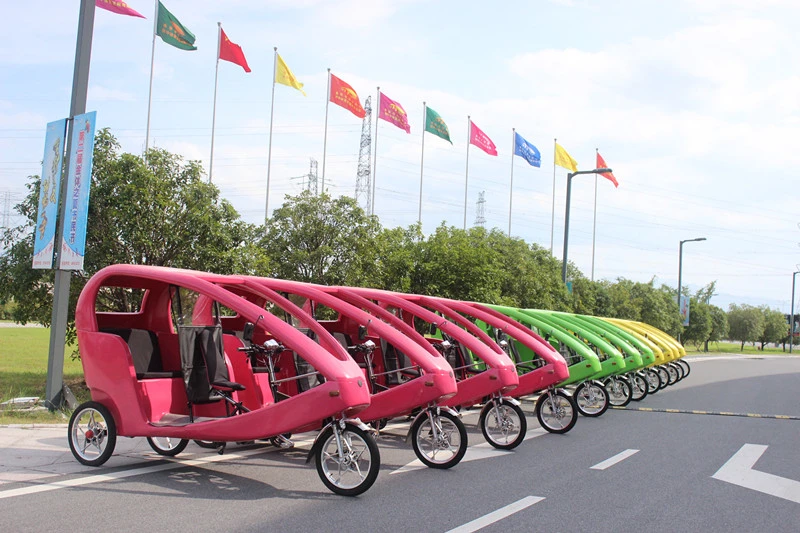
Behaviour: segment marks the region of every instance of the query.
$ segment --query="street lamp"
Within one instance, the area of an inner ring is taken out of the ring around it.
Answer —
[[[681,285],[682,279],[682,250],[684,243],[689,242],[703,241],[708,240],[704,237],[699,238],[684,240],[680,240],[679,253],[679,263],[678,280],[677,303],[680,308]]]
[[[796,276],[800,271],[796,271],[793,273],[792,292],[791,313],[789,323],[790,321],[790,326],[789,337],[790,343],[789,352],[791,355],[793,346],[794,332],[794,314],[795,292],[795,284]]]
[[[562,281],[566,284],[567,268],[569,225],[570,206],[571,194],[571,181],[574,176],[582,174],[596,174],[611,173],[613,169],[607,168],[596,168],[596,169],[584,171],[579,171],[568,173],[568,178],[566,198],[565,226],[564,233],[564,244],[562,270]]]

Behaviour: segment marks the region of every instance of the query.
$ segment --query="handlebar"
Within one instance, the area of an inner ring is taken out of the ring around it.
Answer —
[[[262,345],[254,344],[244,347],[239,347],[236,351],[244,352],[252,355],[255,354],[260,354],[273,355],[281,352],[285,350],[285,346],[272,339],[270,339]]]
[[[347,346],[347,351],[350,353],[358,353],[371,354],[374,350],[376,346],[374,342],[368,339],[366,342],[352,346]]]

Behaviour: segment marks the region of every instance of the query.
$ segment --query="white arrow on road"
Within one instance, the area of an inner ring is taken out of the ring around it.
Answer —
[[[744,444],[740,450],[733,456],[714,474],[712,478],[798,503],[800,503],[800,482],[794,480],[752,469],[754,465],[767,449],[767,445]]]

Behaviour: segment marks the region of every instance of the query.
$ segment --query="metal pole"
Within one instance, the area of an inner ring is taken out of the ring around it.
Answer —
[[[594,205],[593,228],[592,251],[591,276],[591,281],[594,281],[595,259],[596,230],[597,201],[598,177],[599,176],[595,175]]]
[[[794,315],[795,293],[795,284],[796,276],[799,272],[793,272],[792,290],[791,313],[789,323],[790,321],[790,326],[789,337],[790,343],[789,352],[791,355],[793,346],[794,332]]]
[[[377,90],[377,109],[378,111],[376,120],[374,148],[372,174],[372,186],[370,206],[372,210],[370,214],[374,215],[375,209],[376,172],[377,156],[378,134],[378,125],[380,118],[381,102],[380,98],[381,94],[380,89],[378,85]]]
[[[330,87],[331,83],[330,72],[330,68],[328,68],[327,71],[328,76],[327,93],[325,113],[324,139],[323,152],[322,186],[322,193],[325,194],[325,183],[326,161],[327,136],[328,114],[329,105],[330,99]]]
[[[91,0],[81,0],[73,78],[70,112],[68,123],[66,153],[60,186],[60,215],[57,219],[56,238],[55,242],[56,256],[54,276],[54,294],[48,357],[48,366],[45,397],[45,405],[52,410],[59,408],[62,404],[64,350],[65,346],[69,303],[71,272],[60,268],[60,247],[64,233],[64,223],[68,207],[67,194],[67,175],[70,163],[71,142],[74,116],[85,113],[86,105],[95,9],[95,2]]]
[[[427,116],[427,109],[426,102],[423,102],[423,125],[421,134],[422,138],[421,162],[420,179],[419,209],[418,218],[418,222],[421,230],[422,199],[423,187],[424,152],[424,143],[425,135],[424,135],[427,126],[426,122]]]
[[[508,236],[511,237],[512,212],[513,192],[513,182],[514,160],[516,142],[515,141],[515,128],[512,128],[512,138],[511,161],[511,171],[510,186],[509,209]]]
[[[154,67],[154,54],[158,21],[159,5],[159,1],[157,0],[155,2],[154,25],[151,50],[151,63],[149,85],[147,120],[146,133],[145,154],[149,147],[150,124],[152,97],[152,91]]]
[[[555,202],[555,197],[556,175],[556,166],[555,162],[556,158],[556,148],[557,140],[558,139],[554,138],[554,152],[553,175],[552,200],[551,219],[551,229],[550,250],[551,256],[553,252],[554,230]]]
[[[464,212],[464,216],[463,229],[466,230],[467,212],[468,186],[468,176],[469,150],[471,134],[471,120],[469,115],[468,118],[468,132],[467,139],[466,162],[466,170],[465,189]]]
[[[214,150],[215,130],[216,104],[218,81],[219,53],[220,55],[221,26],[221,22],[218,22],[218,40],[217,55],[215,73],[215,82],[213,103],[212,120],[211,150],[209,168],[209,183],[212,183],[213,163]]]
[[[680,241],[679,248],[679,261],[678,282],[677,299],[677,303],[680,309],[681,288],[682,278],[682,248],[685,241]]]
[[[571,197],[571,181],[575,173],[568,173],[568,177],[566,193],[565,223],[564,232],[564,243],[562,269],[562,281],[566,284],[567,274],[568,250],[569,224],[570,203]]]
[[[266,188],[265,217],[265,224],[267,223],[268,217],[269,191],[270,187],[271,159],[273,127],[274,109],[274,100],[276,80],[277,62],[277,47],[274,47],[274,58],[273,79],[271,100],[268,151],[267,179]]]

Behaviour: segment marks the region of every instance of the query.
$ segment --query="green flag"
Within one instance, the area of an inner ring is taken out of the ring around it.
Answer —
[[[449,135],[449,130],[446,124],[437,112],[426,106],[426,117],[424,130],[433,134],[453,144]]]
[[[165,7],[159,0],[158,5],[158,14],[156,34],[161,37],[164,42],[171,45],[184,50],[195,50],[198,49],[194,46],[195,38],[194,34],[184,27]]]

